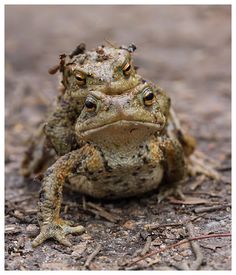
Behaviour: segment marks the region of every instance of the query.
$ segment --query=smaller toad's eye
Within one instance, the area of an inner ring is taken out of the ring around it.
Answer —
[[[154,98],[155,97],[153,92],[150,88],[146,88],[143,92],[143,101],[146,106],[149,106],[153,104]]]
[[[122,69],[125,76],[129,76],[131,72],[131,66],[130,62],[127,62]]]
[[[93,98],[87,98],[85,102],[85,106],[87,109],[87,110],[91,112],[91,111],[95,111],[97,106],[97,103],[95,99]]]
[[[87,84],[86,83],[86,76],[81,72],[77,72],[75,75],[76,80],[77,78],[77,83],[82,86],[83,85]]]

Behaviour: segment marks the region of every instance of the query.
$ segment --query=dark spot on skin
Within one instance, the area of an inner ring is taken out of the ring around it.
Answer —
[[[62,157],[62,160],[65,161],[69,160],[70,156],[68,155],[66,155]]]
[[[95,173],[91,171],[88,171],[89,176],[90,175],[93,175]]]
[[[112,172],[113,170],[107,163],[107,162],[104,163],[105,169],[107,172]]]
[[[53,169],[52,168],[48,168],[44,175],[46,177],[48,177],[53,171]]]
[[[147,158],[145,157],[143,157],[143,163],[147,164],[148,162]]]
[[[108,60],[110,56],[104,53],[102,55],[101,53],[97,56],[96,61],[97,61],[101,62],[105,60]],[[104,52],[102,48],[101,50]]]
[[[42,202],[45,200],[45,192],[42,188],[39,193],[39,201]]]
[[[69,105],[69,102],[64,99],[62,99],[60,105],[62,106],[60,107],[65,107]]]
[[[77,174],[78,165],[76,165],[71,168],[71,173],[73,174]]]
[[[139,157],[137,158],[141,158],[142,154],[142,153],[139,152],[137,156]]]
[[[103,160],[104,166],[104,170],[107,172],[112,172],[113,171],[112,166],[111,168],[108,164],[108,162],[105,157],[103,152],[101,151],[99,147],[95,147],[100,153],[101,156]],[[103,170],[102,172],[104,172]]]
[[[54,191],[54,195],[56,198],[60,198],[61,194],[60,188],[58,187],[59,186],[55,187]]]
[[[38,221],[41,225],[42,224],[44,219],[43,215],[39,214],[38,215]]]
[[[36,175],[34,179],[33,180],[36,184],[41,183],[42,179],[43,181],[44,176],[41,172],[40,174]]]

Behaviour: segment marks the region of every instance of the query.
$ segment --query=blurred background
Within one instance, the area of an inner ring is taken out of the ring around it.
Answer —
[[[8,127],[12,119],[19,124],[16,129],[24,128],[26,136],[32,131],[32,125],[39,122],[44,114],[42,110],[45,105],[51,104],[57,93],[58,82],[56,77],[47,75],[48,68],[58,63],[58,54],[65,53],[69,54],[80,42],[85,42],[89,50],[101,44],[107,39],[118,45],[127,45],[132,42],[138,47],[134,55],[135,64],[140,67],[139,73],[146,79],[154,81],[167,90],[171,96],[173,105],[192,129],[204,131],[213,125],[220,123],[219,127],[213,127],[212,132],[218,135],[229,135],[230,116],[231,38],[231,6],[196,6],[192,5],[166,6],[128,6],[108,6],[104,5],[98,6],[65,6],[61,5],[51,6],[26,6],[6,6],[5,10],[6,68],[6,121]],[[205,126],[206,118],[211,123]]]
[[[134,5],[89,6],[37,5],[5,6],[5,107],[6,131],[5,135],[6,163],[6,200],[11,207],[14,197],[18,198],[28,192],[22,187],[19,175],[19,167],[26,145],[26,141],[35,131],[39,123],[44,119],[48,109],[57,96],[58,80],[57,76],[50,76],[47,72],[49,68],[58,63],[59,54],[65,53],[70,54],[79,43],[85,42],[88,49],[92,49],[102,44],[106,44],[105,38],[118,46],[133,43],[137,46],[137,50],[134,54],[135,65],[140,67],[139,72],[143,77],[157,83],[169,93],[173,105],[186,129],[197,139],[199,148],[218,161],[230,163],[231,157],[231,7],[222,5],[201,6],[197,5],[160,6]],[[217,259],[208,260],[204,268],[217,269],[230,269],[230,243],[227,243],[227,248],[223,248],[222,252]],[[6,260],[9,269],[19,269],[18,264],[9,251]],[[222,196],[229,202],[231,198],[223,183],[213,187],[228,194]],[[5,241],[10,244],[15,240],[13,235]],[[214,185],[210,182],[204,188],[209,188]],[[226,212],[226,221],[230,218],[230,214]],[[174,213],[173,208],[165,213]],[[212,257],[211,253],[206,253],[207,257]],[[43,261],[39,258],[39,267]],[[28,268],[35,260],[28,263]],[[38,199],[33,199],[34,205]],[[12,223],[7,217],[7,223]],[[29,207],[33,203],[28,201]],[[217,211],[215,218],[219,218]],[[130,244],[126,242],[123,247]],[[104,239],[109,239],[109,234]],[[16,203],[16,209],[20,205]]]

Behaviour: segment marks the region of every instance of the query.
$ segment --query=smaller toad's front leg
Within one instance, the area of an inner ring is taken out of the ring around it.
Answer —
[[[60,218],[60,211],[62,199],[62,191],[64,182],[67,178],[77,174],[96,169],[99,169],[102,164],[99,153],[94,148],[87,145],[82,148],[69,153],[57,160],[53,166],[49,168],[45,174],[39,200],[39,208],[38,219],[40,227],[40,233],[33,241],[32,245],[35,247],[42,243],[49,238],[53,238],[62,244],[68,246],[72,245],[66,237],[67,234],[74,233],[80,233],[84,232],[84,227],[80,226],[72,227],[69,222],[65,221]]]

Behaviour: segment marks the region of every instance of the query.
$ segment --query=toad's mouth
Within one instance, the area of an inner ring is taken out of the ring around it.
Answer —
[[[164,123],[156,123],[144,121],[134,120],[126,120],[122,119],[124,120],[113,121],[105,124],[93,126],[91,125],[89,126],[87,125],[86,129],[77,129],[79,133],[79,136],[83,138],[90,137],[101,134],[103,132],[110,135],[130,135],[137,132],[141,133],[150,133],[159,132],[163,129],[164,125]]]

